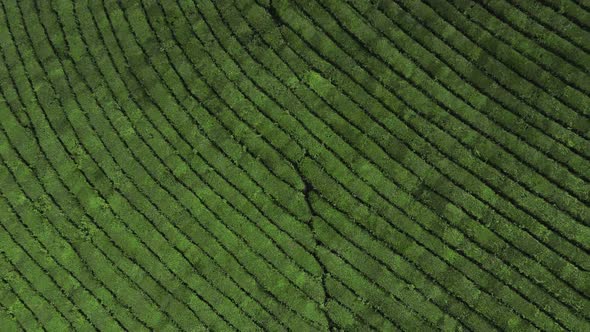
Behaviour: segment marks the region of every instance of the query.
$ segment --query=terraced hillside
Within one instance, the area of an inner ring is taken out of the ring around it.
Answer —
[[[590,331],[590,2],[583,0],[371,0],[0,0],[0,331],[33,330],[56,331],[230,330],[357,331],[488,331],[497,330]]]

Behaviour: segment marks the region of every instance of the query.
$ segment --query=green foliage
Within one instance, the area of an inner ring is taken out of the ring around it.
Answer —
[[[26,330],[191,331],[209,330],[384,331],[590,330],[590,7],[581,1],[533,1],[241,0],[139,0],[24,1],[0,0],[0,331]]]

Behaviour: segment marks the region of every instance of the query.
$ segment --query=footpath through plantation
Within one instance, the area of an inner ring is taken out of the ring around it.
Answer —
[[[590,1],[579,0],[0,0],[0,331],[284,331],[590,331]]]

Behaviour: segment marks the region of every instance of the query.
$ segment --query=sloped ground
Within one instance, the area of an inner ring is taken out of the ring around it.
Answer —
[[[325,331],[329,330],[484,331],[499,330],[590,331],[590,3],[584,0],[405,1],[269,0],[125,0],[0,0],[0,330],[90,331],[255,330]]]

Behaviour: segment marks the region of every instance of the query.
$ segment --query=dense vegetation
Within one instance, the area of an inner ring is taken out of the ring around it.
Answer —
[[[590,331],[590,2],[583,0],[418,0],[170,0],[0,0],[0,330],[90,331],[257,330],[325,331],[329,330],[484,331],[499,330]]]

